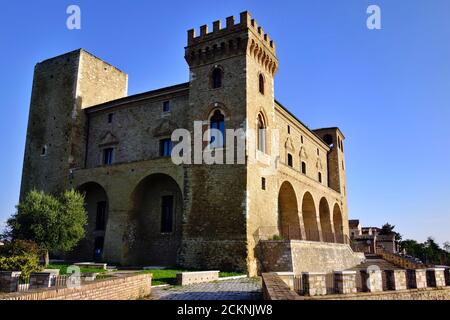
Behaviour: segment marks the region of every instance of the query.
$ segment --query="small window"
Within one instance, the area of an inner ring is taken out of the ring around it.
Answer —
[[[301,136],[301,142],[303,145],[304,141],[303,136]]]
[[[266,128],[264,119],[261,113],[258,116],[258,150],[265,153],[266,149]]]
[[[265,89],[264,86],[264,77],[261,73],[259,76],[259,91],[263,96],[264,94]]]
[[[262,183],[261,188],[262,186],[262,190],[266,190],[266,179],[263,177],[261,181]]]
[[[163,112],[170,112],[170,101],[164,101],[163,104]]]
[[[306,163],[303,161],[301,165],[301,170],[302,174],[306,174]]]
[[[115,114],[111,113],[109,114],[108,115],[108,123],[112,123],[113,121],[114,115]]]
[[[212,74],[212,88],[215,89],[222,87],[222,83],[223,73],[221,69],[216,67],[213,71]]]
[[[343,159],[342,162],[342,169],[345,170],[344,163]]]
[[[318,147],[317,150],[317,155],[319,156],[320,153]]]
[[[161,199],[161,233],[169,233],[173,232],[173,200],[174,200],[173,196],[163,196]]]
[[[341,151],[344,152],[344,147],[342,139],[341,142]]]
[[[293,167],[293,159],[292,155],[288,153],[288,166]]]
[[[161,140],[160,141],[160,156],[163,157],[169,157],[171,156],[172,148],[172,143],[171,139],[163,139]]]
[[[103,164],[106,165],[111,165],[113,163],[113,159],[114,149],[112,148],[105,148],[103,152]]]
[[[41,152],[41,156],[43,156],[47,155],[47,146],[46,145],[42,147]]]
[[[288,124],[287,129],[288,134],[290,134],[290,124],[289,126]]]
[[[318,174],[318,179],[321,184],[322,182],[322,175],[320,171]]]
[[[327,134],[323,136],[323,140],[331,149],[334,145],[333,137],[329,134]]]
[[[212,134],[211,137],[210,144],[212,148],[221,148],[224,146],[225,132],[225,118],[221,111],[219,110],[215,110],[211,118],[210,119],[210,129],[212,130],[214,129],[219,131],[221,133],[220,134],[217,138],[216,134]],[[218,133],[216,132],[211,132],[214,133]]]
[[[104,231],[106,228],[106,217],[107,203],[106,201],[102,201],[97,203],[96,223],[96,230],[99,231]]]

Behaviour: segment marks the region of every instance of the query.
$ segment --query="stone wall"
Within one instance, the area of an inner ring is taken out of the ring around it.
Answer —
[[[299,274],[303,272],[330,272],[344,270],[353,267],[361,262],[361,256],[354,254],[350,247],[345,244],[327,243],[307,241],[300,241],[295,240],[291,241],[260,241],[259,250],[259,256],[261,267],[263,272],[290,271]]]
[[[7,294],[4,295],[0,294],[0,300],[129,300],[138,299],[150,295],[151,291],[151,274],[143,274],[97,281],[83,285],[78,289],[64,288],[40,290],[32,290],[24,292]]]
[[[444,288],[435,288],[413,289],[398,291],[369,292],[359,293],[354,294],[318,296],[310,297],[305,297],[306,300],[375,300],[450,300],[450,290],[449,286]]]

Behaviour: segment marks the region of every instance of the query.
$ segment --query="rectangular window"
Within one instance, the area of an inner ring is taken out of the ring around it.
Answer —
[[[172,148],[172,143],[171,139],[163,139],[161,140],[160,141],[160,156],[163,157],[169,157],[171,156]]]
[[[302,162],[302,164],[301,168],[302,174],[306,174],[306,163],[304,162]]]
[[[162,203],[161,208],[161,233],[169,233],[173,232],[173,196],[163,196],[161,199]]]
[[[320,171],[318,174],[318,179],[321,184],[322,182],[322,175]]]
[[[266,190],[266,180],[263,176],[262,181],[262,190]]]
[[[288,125],[287,128],[288,134],[290,134],[290,125]]]
[[[106,228],[106,217],[107,203],[106,201],[102,201],[97,203],[96,222],[96,230],[100,231],[104,231]]]
[[[114,149],[112,148],[107,148],[103,150],[103,164],[106,165],[111,165],[113,163],[113,159]]]
[[[113,113],[109,113],[111,114],[108,114],[108,123],[112,123],[113,121],[114,114]]]
[[[291,154],[288,154],[288,166],[293,167],[293,158]]]
[[[164,101],[163,104],[163,112],[170,112],[170,101]]]

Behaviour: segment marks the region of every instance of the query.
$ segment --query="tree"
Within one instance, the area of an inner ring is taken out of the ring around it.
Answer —
[[[443,243],[443,247],[446,252],[449,253],[450,253],[450,242],[447,241]]]
[[[402,239],[402,238],[401,234],[395,231],[394,232],[395,226],[388,223],[385,223],[382,227],[379,233],[381,235],[389,235],[394,234],[395,236],[395,240],[397,241],[401,241]]]
[[[7,231],[6,236],[12,240],[30,240],[35,242],[43,249],[47,251],[47,256],[49,251],[67,252],[74,248],[85,235],[85,227],[87,223],[87,217],[84,205],[84,196],[74,190],[66,191],[58,196],[49,195],[41,191],[33,190],[26,195],[24,200],[17,207],[17,211],[11,218],[7,220]]]

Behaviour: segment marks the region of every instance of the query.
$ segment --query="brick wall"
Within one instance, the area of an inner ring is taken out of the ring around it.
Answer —
[[[83,285],[80,289],[63,288],[42,290],[33,290],[25,292],[0,295],[0,300],[129,300],[138,299],[150,295],[151,291],[151,274],[143,274],[105,280],[95,282]]]

